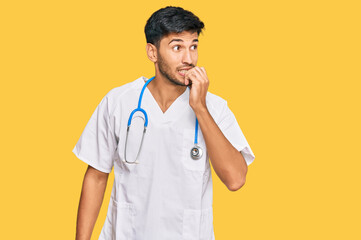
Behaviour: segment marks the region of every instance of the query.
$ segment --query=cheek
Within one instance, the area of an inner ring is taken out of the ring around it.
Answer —
[[[181,58],[180,54],[170,54],[168,60],[169,58],[169,62],[171,65],[175,65],[179,64],[180,60],[181,62]]]
[[[168,53],[165,53],[162,57],[163,60],[166,64],[167,65],[172,68],[175,66],[177,66],[178,60],[176,55]]]
[[[198,52],[194,52],[192,55],[192,60],[196,63],[198,59]]]

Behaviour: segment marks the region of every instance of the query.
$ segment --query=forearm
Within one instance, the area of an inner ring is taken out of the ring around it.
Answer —
[[[205,140],[210,159],[213,167],[216,173],[221,180],[227,187],[228,189],[233,191],[237,190],[244,185],[246,177],[247,171],[247,165],[241,153],[235,148],[232,145],[224,135],[217,125],[208,111],[207,108],[199,108],[199,110],[195,110],[197,117],[203,136]]]
[[[77,221],[76,234],[76,240],[90,240],[92,232],[100,210],[102,203],[107,182],[108,174],[102,173],[100,176],[98,171],[90,167],[89,167],[84,177],[81,195],[79,204]]]

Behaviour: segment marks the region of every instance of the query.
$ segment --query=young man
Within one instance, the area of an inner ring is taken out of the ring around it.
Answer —
[[[230,191],[235,191],[242,187],[246,180],[247,167],[254,159],[254,155],[225,100],[207,91],[209,83],[205,68],[197,66],[198,55],[197,48],[199,35],[205,25],[194,14],[179,7],[166,7],[155,12],[148,20],[145,29],[147,44],[146,49],[148,57],[155,65],[155,77],[149,80],[143,77],[122,86],[113,89],[104,97],[91,117],[73,151],[77,157],[89,165],[84,180],[78,213],[77,228],[77,240],[90,239],[103,199],[109,173],[114,166],[115,177],[106,219],[99,238],[104,240],[119,239],[153,240],[172,239],[199,239],[214,240],[212,201],[212,179],[210,161],[217,175]],[[142,109],[138,111],[128,119],[132,111],[138,107]]]

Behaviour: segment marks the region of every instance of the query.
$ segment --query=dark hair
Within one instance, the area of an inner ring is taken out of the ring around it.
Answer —
[[[167,6],[158,10],[152,14],[150,18],[148,19],[144,29],[147,43],[153,43],[158,49],[161,38],[171,33],[180,33],[186,31],[197,32],[199,35],[204,27],[204,23],[196,16],[191,12],[184,9],[180,7]]]

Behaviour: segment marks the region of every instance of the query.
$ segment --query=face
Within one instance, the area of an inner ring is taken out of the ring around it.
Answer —
[[[185,75],[188,70],[196,66],[198,58],[198,53],[197,49],[198,43],[198,36],[197,32],[193,33],[184,31],[184,32],[178,34],[176,33],[172,33],[167,36],[162,38],[159,45],[159,49],[157,49],[157,60],[156,64],[158,72],[156,73],[163,76],[167,79],[172,83],[178,85],[185,86],[184,81]]]

